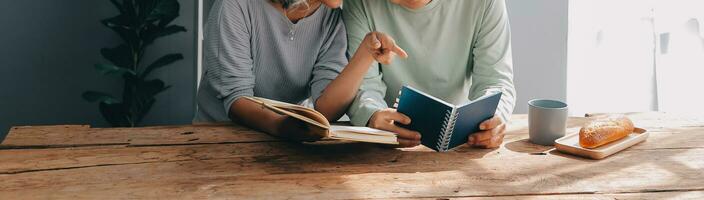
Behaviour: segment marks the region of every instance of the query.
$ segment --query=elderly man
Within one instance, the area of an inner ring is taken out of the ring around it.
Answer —
[[[367,33],[374,31],[383,32],[394,38],[397,45],[406,50],[409,58],[388,64],[382,69],[378,63],[373,63],[360,90],[348,112],[353,124],[398,132],[402,146],[412,146],[420,144],[420,134],[394,125],[413,123],[407,116],[388,108],[397,98],[399,89],[404,85],[409,85],[449,102],[459,104],[482,96],[492,91],[502,91],[503,95],[495,117],[480,124],[480,132],[470,135],[467,142],[472,146],[486,148],[496,148],[502,143],[506,124],[513,110],[515,102],[509,26],[504,0],[349,0],[345,2],[343,15],[348,33],[348,52],[354,53]]]

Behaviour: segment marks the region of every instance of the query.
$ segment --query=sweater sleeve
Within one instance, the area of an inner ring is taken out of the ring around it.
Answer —
[[[377,111],[389,107],[384,100],[386,90],[386,86],[382,79],[382,75],[379,69],[379,64],[374,62],[367,73],[353,102],[348,111],[348,115],[351,119],[351,123],[356,126],[366,126],[372,115]],[[353,56],[366,34],[373,30],[364,10],[364,2],[360,0],[346,0],[343,14],[348,36],[348,54]]]
[[[214,7],[219,9],[210,18],[208,28],[208,35],[206,35],[206,43],[208,46],[206,52],[206,60],[208,67],[205,74],[205,81],[208,81],[216,93],[219,100],[221,101],[228,117],[232,103],[241,97],[246,96],[253,96],[253,90],[255,81],[255,77],[253,71],[253,63],[250,45],[250,38],[249,21],[244,13],[244,9],[239,1],[218,1]]]
[[[324,23],[329,24],[334,24],[329,26],[332,29],[324,42],[324,46],[317,57],[316,63],[313,70],[313,77],[310,83],[310,91],[313,102],[316,102],[324,90],[341,72],[348,63],[346,54],[347,46],[347,37],[343,20],[340,11],[336,9],[337,15]]]
[[[504,122],[508,122],[515,106],[516,94],[513,81],[513,70],[510,29],[505,2],[504,0],[487,0],[483,16],[482,23],[478,32],[477,38],[473,46],[474,64],[472,72],[472,85],[469,93],[472,100],[483,96],[492,91],[500,91],[503,93],[496,114],[502,118]]]

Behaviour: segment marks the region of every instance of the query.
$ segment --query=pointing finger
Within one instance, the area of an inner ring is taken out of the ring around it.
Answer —
[[[396,44],[392,50],[394,52],[400,56],[400,57],[404,58],[408,58],[408,55],[406,51],[401,48],[397,45]]]

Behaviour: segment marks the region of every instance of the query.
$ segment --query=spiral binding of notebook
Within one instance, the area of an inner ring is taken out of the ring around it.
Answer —
[[[455,126],[459,114],[454,111],[456,110],[448,110],[445,115],[443,121],[442,128],[440,131],[438,141],[436,142],[436,146],[437,150],[441,152],[445,152],[449,150],[450,143]],[[398,109],[399,98],[396,98],[393,107]],[[399,97],[402,95],[402,91],[399,91]]]
[[[453,111],[455,110],[448,110],[443,121],[443,127],[441,130],[436,146],[438,150],[438,151],[443,152],[448,151],[450,143],[457,119],[458,115],[459,114]]]
[[[395,99],[395,103],[393,104],[393,108],[396,109],[398,108],[398,105],[400,100],[399,98],[402,94],[402,90],[399,90],[398,95],[397,99],[396,97]]]
[[[410,124],[396,124],[401,127],[422,133],[421,143],[425,146],[433,149],[439,152],[444,152],[466,143],[470,134],[480,131],[478,126],[481,122],[491,118],[496,113],[496,109],[501,98],[502,92],[488,94],[467,103],[460,105],[449,103],[409,86],[404,86],[399,92],[399,96],[393,106],[397,108],[397,112],[404,114],[414,121]]]

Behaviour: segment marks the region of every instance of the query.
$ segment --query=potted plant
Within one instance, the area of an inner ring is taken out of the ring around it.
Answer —
[[[178,53],[165,55],[147,65],[144,65],[144,56],[149,46],[157,39],[170,35],[187,31],[184,27],[170,24],[179,16],[180,5],[177,0],[109,0],[119,11],[118,15],[101,21],[101,23],[119,35],[123,42],[115,47],[101,49],[101,54],[109,63],[96,64],[95,69],[103,75],[110,76],[118,76],[125,80],[121,98],[117,98],[107,93],[95,91],[87,91],[81,95],[87,101],[99,103],[99,109],[103,117],[114,127],[133,127],[138,126],[144,117],[155,103],[155,96],[170,88],[162,80],[151,78],[149,76],[153,71],[164,67],[183,59],[183,55]]]

